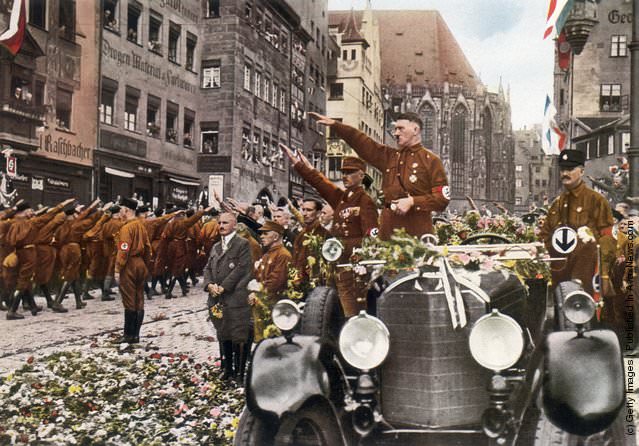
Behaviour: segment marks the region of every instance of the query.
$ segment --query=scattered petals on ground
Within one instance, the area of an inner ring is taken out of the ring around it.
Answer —
[[[190,444],[231,445],[243,403],[243,389],[219,379],[220,369],[212,357],[201,363],[184,354],[152,352],[109,344],[108,339],[104,337],[98,340],[90,340],[91,349],[84,351],[73,350],[60,352],[39,359],[29,358],[22,368],[0,378],[0,444],[32,443],[57,444],[96,444],[139,445]]]

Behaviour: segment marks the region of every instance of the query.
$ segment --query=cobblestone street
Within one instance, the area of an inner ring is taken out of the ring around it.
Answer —
[[[123,308],[118,294],[115,301],[103,302],[99,300],[99,291],[95,290],[90,293],[97,298],[86,302],[86,308],[77,311],[72,297],[65,300],[64,305],[69,309],[69,313],[55,313],[47,309],[44,299],[36,297],[36,302],[46,308],[36,316],[32,316],[28,311],[20,310],[26,318],[22,320],[10,321],[5,319],[5,313],[0,314],[0,376],[23,365],[30,356],[38,357],[50,354],[60,350],[83,350],[91,348],[92,337],[110,333],[121,334],[123,323]],[[205,305],[205,294],[199,287],[192,288],[187,296],[169,300],[160,295],[145,301],[145,320],[141,330],[141,348],[167,353],[181,353],[188,354],[199,360],[218,355],[218,346],[212,324],[208,321]]]

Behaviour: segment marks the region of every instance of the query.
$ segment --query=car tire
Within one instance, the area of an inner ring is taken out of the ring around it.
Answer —
[[[634,445],[634,437],[629,435],[625,435],[624,429],[623,410],[620,415],[609,428],[599,433],[585,437],[571,434],[555,426],[542,414],[539,419],[535,439],[534,446],[546,446],[550,445],[573,446],[629,446]]]
[[[273,446],[275,437],[276,430],[272,424],[267,423],[255,415],[245,406],[240,416],[238,427],[234,439],[233,446],[253,446],[257,445],[264,446]]]
[[[525,412],[519,429],[515,446],[531,446],[535,444],[535,441],[538,423],[541,415],[541,411],[535,405],[531,403]]]
[[[322,405],[310,405],[303,408],[294,413],[287,416],[283,420],[275,437],[275,446],[296,446],[302,444],[306,446],[335,446],[344,445],[339,432],[339,428],[333,416],[333,412]]]
[[[314,289],[307,298],[305,304],[301,321],[300,333],[303,335],[318,336],[324,339],[328,339],[337,340],[342,321],[341,309],[337,293],[334,288],[321,286]]]

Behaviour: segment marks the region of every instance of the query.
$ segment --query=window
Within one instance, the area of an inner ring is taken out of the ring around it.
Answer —
[[[609,111],[616,112],[621,111],[621,84],[601,84],[600,103],[600,110],[605,112]]]
[[[539,179],[535,179],[535,186],[538,187],[540,186],[540,181]]]
[[[523,165],[516,165],[515,167],[515,171],[518,172],[523,172]]]
[[[249,125],[245,123],[245,127],[242,130],[242,147],[241,154],[243,160],[249,160],[251,156],[251,151],[250,130]]]
[[[622,153],[626,153],[630,144],[630,132],[624,132],[622,133],[621,142],[622,140],[621,147],[621,151]]]
[[[254,89],[253,93],[258,97],[261,97],[261,74],[260,72],[256,70],[255,72],[254,83]]]
[[[352,49],[351,52],[351,60],[356,60],[356,49]]]
[[[207,17],[211,18],[215,18],[220,16],[220,1],[218,0],[208,0],[207,3]]]
[[[269,78],[265,76],[264,78],[263,91],[263,100],[267,102],[268,103],[270,103],[271,98],[270,93],[270,88],[271,82]]]
[[[46,9],[46,0],[30,0],[29,5],[29,23],[38,27],[46,29],[46,16],[47,18]]]
[[[69,130],[70,128],[70,124],[72,108],[72,91],[58,88],[56,98],[56,123],[57,127],[62,129]]]
[[[118,20],[117,22],[118,14],[118,0],[105,0],[103,10],[103,26],[107,29],[118,33]]]
[[[517,205],[521,205],[522,203],[522,198],[520,197],[516,197],[515,200],[515,204]]]
[[[611,44],[610,57],[623,57],[627,56],[627,35],[611,35]]]
[[[197,42],[197,37],[187,32],[186,55],[186,62],[185,67],[187,70],[194,71],[195,50]]]
[[[221,84],[221,69],[219,60],[210,60],[208,61],[202,61],[202,88],[219,88]]]
[[[548,183],[549,182],[545,179],[542,179],[541,185],[543,186],[541,187],[547,187]]]
[[[140,35],[140,23],[141,9],[135,4],[129,2],[127,13],[127,40],[137,44],[141,44]]]
[[[181,27],[178,25],[170,22],[169,29],[169,50],[168,57],[170,61],[177,63],[178,62]]]
[[[337,156],[328,156],[328,178],[331,180],[338,180],[342,178],[341,171],[341,157]]]
[[[251,91],[251,66],[247,64],[245,64],[244,69],[244,89],[248,91]]]
[[[347,59],[348,61],[348,52],[347,50],[343,50],[342,53],[342,59],[346,61]]]
[[[115,107],[115,98],[117,90],[117,82],[113,80],[105,78],[102,78],[102,87],[99,112],[100,116],[100,122],[110,125],[114,125],[113,115]]]
[[[245,4],[244,14],[244,18],[248,20],[250,20],[252,15],[252,6],[250,2],[248,0]]]
[[[280,112],[285,113],[286,113],[286,104],[287,100],[286,95],[286,91],[283,87],[280,91]]]
[[[41,106],[44,105],[45,89],[45,81],[43,80],[36,80],[35,86],[35,90],[34,95],[35,105]]]
[[[271,105],[276,108],[277,108],[278,102],[278,93],[279,89],[278,84],[274,81],[273,81],[271,93]]]
[[[167,102],[166,121],[166,132],[165,137],[167,142],[170,142],[176,144],[178,140],[177,136],[177,122],[178,112],[179,108],[177,104],[171,102]]]
[[[194,133],[195,112],[189,109],[184,109],[183,134],[183,143],[184,147],[190,148],[194,147],[194,142],[193,137]]]
[[[614,146],[614,135],[609,135],[608,138],[608,147],[607,154],[610,155],[614,154],[615,153]]]
[[[75,0],[59,0],[58,16],[59,30],[59,36],[67,40],[75,41],[76,4]]]
[[[535,166],[535,173],[540,173],[541,171],[541,167],[539,166]]]
[[[152,137],[159,138],[160,136],[160,130],[159,119],[160,113],[161,99],[152,95],[148,95],[147,102],[147,135]]]
[[[135,131],[137,128],[137,119],[139,104],[140,90],[127,86],[126,89],[125,105],[124,122],[124,128],[131,131]]]
[[[258,129],[254,129],[253,138],[251,148],[252,148],[251,153],[251,159],[254,163],[258,163],[259,161],[259,148],[260,134],[260,130]]]
[[[219,128],[219,122],[200,122],[201,130],[201,138],[202,144],[201,153],[212,154],[218,154]]]
[[[333,99],[333,100],[337,99],[342,100],[343,98],[343,83],[332,83],[330,86],[330,95],[329,99]]]
[[[149,50],[159,53],[161,53],[161,39],[162,17],[161,15],[153,11],[151,11],[149,22],[149,29],[148,44]]]
[[[523,180],[521,179],[516,179],[516,184],[515,186],[519,188],[523,186]]]

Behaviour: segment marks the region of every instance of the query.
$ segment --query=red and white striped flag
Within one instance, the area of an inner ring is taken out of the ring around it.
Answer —
[[[6,47],[11,54],[15,56],[21,48],[26,30],[26,19],[25,0],[14,0],[13,3],[8,29],[0,35],[0,44]]]
[[[542,39],[545,39],[554,33],[553,37],[559,35],[565,24],[567,18],[573,6],[574,0],[550,0],[546,23],[546,28]]]

